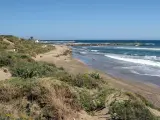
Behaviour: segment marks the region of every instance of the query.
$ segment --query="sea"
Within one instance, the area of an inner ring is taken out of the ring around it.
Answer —
[[[107,74],[120,79],[130,80],[133,81],[151,83],[160,86],[160,40],[72,40],[74,41],[60,40],[55,41],[49,40],[44,40],[43,42],[52,44],[52,43],[56,44],[73,43],[120,43],[120,45],[100,46],[76,46],[72,47],[73,53],[73,57],[78,59],[80,60],[90,67],[96,69],[101,70]]]

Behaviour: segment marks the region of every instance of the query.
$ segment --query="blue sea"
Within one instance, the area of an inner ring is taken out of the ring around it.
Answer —
[[[103,71],[113,76],[121,79],[132,80],[142,82],[152,83],[160,86],[160,41],[156,40],[77,40],[73,41],[48,41],[46,42],[53,43],[58,43],[56,44],[69,42],[78,43],[122,43],[122,45],[114,46],[80,46],[72,47],[73,51],[73,57],[77,58],[84,62],[89,66]],[[131,44],[127,44],[129,43],[135,43],[139,45]]]

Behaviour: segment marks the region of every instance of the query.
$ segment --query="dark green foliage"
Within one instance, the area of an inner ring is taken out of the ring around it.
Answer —
[[[113,102],[110,107],[110,111],[112,119],[113,120],[156,120],[156,119],[144,105],[137,101],[133,101],[128,100],[124,101],[118,102]]]
[[[67,73],[68,72],[66,72],[61,73],[63,72],[59,73],[60,74],[62,75],[58,75],[58,78],[62,81],[66,82],[74,86],[81,87],[85,87],[89,89],[98,88],[99,88],[101,83],[102,83],[102,81],[94,78],[89,75],[91,74],[79,74],[75,76],[73,76]]]
[[[60,67],[59,70],[64,70],[64,68],[62,67]]]
[[[93,72],[89,74],[92,78],[96,79],[100,79],[100,77],[99,73],[95,72]]]
[[[1,52],[0,57],[0,67],[7,66],[5,67],[9,67],[10,72],[11,70],[12,76],[25,78],[40,77],[47,76],[45,77],[50,76],[54,76],[56,75],[56,71],[63,71],[59,69],[53,64],[52,64],[41,62],[36,62],[30,57],[28,55],[22,54],[11,52]]]
[[[11,66],[9,65],[13,64],[13,61],[10,55],[5,54],[7,53],[2,53],[1,51],[0,56],[0,67],[7,66]]]
[[[13,76],[17,77],[21,77],[26,79],[27,78],[37,77],[50,76],[54,76],[57,69],[53,64],[49,64],[41,62],[20,62],[16,64],[11,68],[11,72]]]
[[[88,112],[92,112],[94,111],[103,109],[105,106],[105,104],[106,96],[111,92],[113,91],[109,89],[104,89],[102,90],[101,90],[97,93],[96,94],[92,94],[87,91],[81,91],[80,94],[80,102],[82,106],[82,108],[83,108]]]
[[[7,67],[11,67],[15,64],[20,62],[21,61],[26,62],[30,62],[34,61],[32,58],[27,55],[23,54],[20,54],[12,52],[0,52],[0,67],[7,66]]]
[[[98,81],[98,80],[91,77],[89,76],[91,75],[85,74],[80,74],[76,76],[73,82],[74,85],[80,87],[85,87],[89,89],[96,88],[98,88],[100,83],[102,82],[100,81]]]

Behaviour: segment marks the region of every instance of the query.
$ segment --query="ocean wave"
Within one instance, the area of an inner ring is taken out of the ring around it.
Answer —
[[[93,52],[98,52],[98,50],[90,50]]]
[[[118,49],[123,49],[136,50],[142,50],[155,51],[160,51],[160,48],[148,48],[136,47],[114,47]]]
[[[156,74],[152,73],[148,74],[150,73],[143,73],[145,74],[141,73],[140,73],[134,70],[131,70],[131,72],[135,74],[148,76],[153,76],[160,77],[160,74]]]
[[[153,43],[145,43],[145,45],[156,45]]]
[[[151,60],[160,61],[160,57],[154,56],[144,56],[144,59]]]
[[[135,58],[131,58],[130,56],[121,55],[111,54],[105,54],[105,56],[110,58],[122,61],[133,63],[139,64],[152,66],[156,67],[160,67],[160,62],[149,60]]]
[[[80,52],[80,54],[87,54],[87,52]]]

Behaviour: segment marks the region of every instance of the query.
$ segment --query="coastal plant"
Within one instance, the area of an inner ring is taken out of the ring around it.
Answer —
[[[83,87],[87,88],[88,89],[95,89],[100,87],[100,84],[103,82],[100,80],[98,80],[92,77],[88,74],[79,74],[75,76],[73,76],[67,73],[67,72],[62,71],[58,73],[60,74],[57,76],[59,80],[66,82],[72,85],[72,86]]]
[[[2,52],[1,50],[0,55],[0,67],[7,66],[7,67],[11,67],[15,64],[21,62],[19,61],[28,62],[33,62],[34,61],[30,56],[23,54],[16,53],[12,52],[8,52],[4,51]]]
[[[100,77],[99,73],[95,72],[91,72],[93,73],[89,73],[90,76],[95,79],[100,79]]]
[[[34,41],[21,38],[15,37],[17,36],[7,35],[0,35],[0,39],[4,39],[4,38],[10,42],[14,45],[14,49],[17,51],[15,52],[27,54],[32,56],[36,56],[37,54],[46,53],[44,52],[49,52],[50,50],[54,50],[55,48],[55,46],[50,45],[46,45],[39,43],[35,43]],[[5,42],[1,40],[0,43],[0,50],[5,49],[6,49],[6,50],[10,48],[10,44]]]
[[[99,88],[99,83],[100,85],[101,81],[96,81],[98,80],[93,78],[88,74],[78,74],[74,79],[73,84],[76,86],[81,87],[85,87],[89,89],[98,88]]]
[[[95,93],[91,93],[91,92],[87,90],[81,90],[83,91],[79,92],[80,98],[80,100],[79,100],[81,104],[82,108],[86,109],[85,110],[85,111],[90,112],[92,112],[100,110],[104,108],[105,108],[106,97],[114,91],[112,89],[108,89],[104,88],[99,91]]]
[[[112,119],[113,120],[156,120],[156,119],[151,113],[144,105],[137,101],[125,100],[123,101],[114,101],[110,106],[109,111],[111,115]]]
[[[64,119],[69,115],[71,114],[73,116],[74,111],[78,111],[82,109],[78,101],[76,94],[72,91],[73,88],[64,83],[58,82],[58,80],[46,79],[40,79],[42,80],[34,79],[27,79],[23,80],[22,78],[15,78],[13,79],[8,81],[0,82],[0,99],[1,103],[0,104],[0,109],[3,111],[0,111],[0,115],[3,114],[3,115],[8,114],[13,114],[13,118],[14,116],[16,120],[17,119],[23,118],[21,114],[23,114],[23,116],[27,116],[25,118],[39,119],[49,119],[47,118],[53,119],[53,118],[58,120],[59,119],[64,118]],[[7,108],[8,104],[11,109],[9,113],[8,113]],[[18,115],[14,115],[14,112],[18,113],[16,114]]]
[[[0,55],[0,67],[7,66],[11,66],[9,65],[13,64],[13,60],[12,60],[11,56],[7,55],[6,54],[1,52]]]
[[[150,107],[154,109],[159,109],[154,106],[154,105],[141,95],[137,93],[136,94],[136,95],[145,105]]]
[[[47,76],[45,77],[49,76],[47,77],[51,76],[54,76],[56,71],[57,71],[57,69],[54,64],[50,64],[42,62],[20,62],[16,64],[11,68],[11,70],[12,76],[19,77],[26,79],[27,78],[40,77]]]

